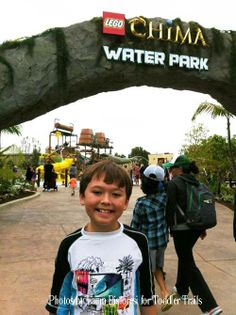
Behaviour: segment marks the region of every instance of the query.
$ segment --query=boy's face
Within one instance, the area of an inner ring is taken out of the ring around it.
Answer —
[[[100,178],[93,177],[86,189],[84,195],[80,195],[80,200],[81,204],[85,206],[86,211],[90,219],[90,222],[87,227],[87,231],[94,232],[106,232],[113,231],[119,228],[118,219],[126,209],[128,205],[128,202],[126,194],[125,187],[118,187],[116,183],[106,184],[103,180],[104,176]]]

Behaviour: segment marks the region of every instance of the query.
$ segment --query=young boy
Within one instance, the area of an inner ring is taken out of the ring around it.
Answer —
[[[113,162],[105,160],[92,165],[84,174],[80,182],[80,202],[84,206],[90,221],[84,227],[67,236],[61,243],[57,256],[51,292],[46,308],[51,314],[66,315],[113,314],[136,315],[139,303],[141,315],[157,315],[157,307],[154,302],[155,297],[154,288],[148,253],[147,239],[143,234],[123,225],[118,220],[126,209],[132,192],[132,184],[129,176],[125,170]]]
[[[166,195],[164,184],[164,170],[162,167],[154,165],[149,165],[144,171],[141,178],[141,188],[145,195],[139,198],[136,202],[131,223],[131,227],[132,227],[147,235],[152,265],[152,271],[159,286],[160,290],[160,295],[162,299],[162,305],[161,310],[166,311],[172,306],[174,295],[171,296],[166,286],[163,274],[164,258],[165,249],[166,249],[168,241],[168,231],[165,217]]]

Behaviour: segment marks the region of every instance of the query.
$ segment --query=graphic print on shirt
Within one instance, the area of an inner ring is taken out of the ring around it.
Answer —
[[[131,292],[132,274],[134,263],[132,256],[128,255],[118,260],[117,264],[112,266],[106,264],[98,257],[91,256],[84,259],[79,263],[74,273],[74,287],[76,288],[78,305],[82,312],[95,312],[98,314],[102,314],[109,309],[116,314],[125,314],[125,310],[129,308],[129,304],[131,299]]]

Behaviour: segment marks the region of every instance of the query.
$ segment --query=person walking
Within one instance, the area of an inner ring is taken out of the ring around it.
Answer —
[[[46,164],[44,166],[44,182],[43,186],[44,190],[42,191],[50,191],[50,182],[53,176],[53,169],[54,169],[52,164],[49,158],[46,162]]]
[[[136,163],[135,163],[132,169],[132,173],[134,177],[134,183],[135,185],[139,185],[140,175],[140,166]]]
[[[31,183],[34,190],[37,190],[36,183],[37,174],[36,171],[36,167],[32,167],[32,172]]]
[[[28,165],[26,171],[25,176],[25,180],[29,183],[31,183],[33,174],[33,169],[31,165]]]
[[[75,163],[73,162],[70,168],[69,172],[70,180],[72,178],[76,178],[77,180],[77,167]]]
[[[167,190],[167,198],[166,213],[167,223],[170,230],[170,233],[173,238],[176,253],[178,257],[178,265],[177,278],[175,286],[173,289],[178,294],[180,298],[184,299],[188,297],[189,289],[191,289],[193,295],[197,302],[202,314],[211,315],[217,315],[222,313],[223,311],[218,305],[200,270],[196,265],[193,254],[193,248],[199,238],[204,239],[206,236],[206,230],[193,230],[187,226],[183,217],[179,212],[177,208],[177,204],[186,213],[187,201],[187,193],[186,182],[196,186],[199,185],[199,181],[193,176],[199,173],[199,169],[194,161],[190,161],[185,155],[179,155],[173,164],[168,162],[172,178],[168,183]]]
[[[69,187],[70,185],[71,192],[71,196],[74,196],[75,194],[75,190],[77,186],[77,179],[75,177],[71,177],[73,178],[70,178]]]
[[[166,194],[164,184],[164,171],[162,167],[154,165],[149,165],[143,172],[141,179],[141,189],[145,195],[137,199],[133,212],[133,215],[131,223],[131,227],[135,228],[143,233],[147,236],[152,266],[152,271],[159,286],[160,290],[160,295],[162,299],[161,311],[166,311],[172,306],[174,294],[170,294],[169,290],[167,289],[163,273],[164,261],[164,255],[168,241],[168,230],[165,216],[166,198]]]

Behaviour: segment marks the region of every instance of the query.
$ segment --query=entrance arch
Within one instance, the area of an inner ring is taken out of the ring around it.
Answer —
[[[134,86],[146,86],[187,90],[208,94],[215,99],[231,112],[236,114],[236,53],[236,31],[225,32],[215,29],[207,29],[194,22],[186,23],[178,19],[171,21],[160,18],[149,19],[141,17],[136,17],[125,21],[123,25],[113,25],[115,19],[111,22],[99,17],[89,21],[62,28],[50,29],[39,35],[4,43],[0,47],[0,123],[1,129],[30,120],[61,106],[66,105],[80,99],[103,92],[114,91]],[[123,28],[124,33],[114,33],[119,27]],[[111,31],[106,33],[104,25]]]

